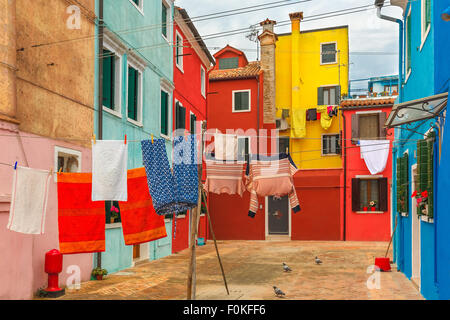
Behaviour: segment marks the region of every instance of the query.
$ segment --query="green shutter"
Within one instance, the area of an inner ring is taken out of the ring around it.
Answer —
[[[409,207],[408,187],[409,183],[408,170],[409,172],[408,155],[406,153],[401,157],[397,158],[397,211],[401,213],[408,213]]]
[[[190,130],[191,134],[195,134],[196,128],[196,116],[195,114],[191,114],[190,119]]]
[[[168,135],[168,95],[166,92],[162,91],[161,92],[161,134]]]
[[[128,118],[132,119],[136,121],[138,120],[137,117],[137,105],[138,107],[137,100],[138,96],[137,92],[138,80],[137,81],[138,74],[137,70],[129,66],[128,71]]]
[[[426,190],[428,194],[428,217],[433,219],[434,201],[434,184],[434,143],[435,133],[431,132],[427,139],[422,140],[418,141],[417,146],[417,166],[418,178],[419,182],[418,184],[419,188],[417,197],[421,197],[421,192]],[[418,215],[422,214],[423,205],[422,207],[418,208]]]
[[[407,25],[406,32],[406,42],[407,40],[406,47],[407,64],[406,73],[411,67],[411,47],[412,49],[411,42],[411,16],[409,15],[406,20]]]
[[[431,0],[425,0],[425,23],[427,29],[428,27],[428,26],[431,22]]]
[[[428,151],[427,156],[427,180],[428,202],[428,217],[433,219],[434,213],[433,215],[434,209],[434,150],[433,146],[434,146],[435,133],[431,132],[429,136],[430,137],[427,141],[427,147]]]
[[[186,109],[178,102],[176,102],[176,123],[175,125],[176,129],[185,129],[186,127]]]
[[[104,56],[102,61],[103,65],[103,84],[102,82],[103,90],[103,106],[108,107],[106,108],[114,109],[114,85],[115,63],[115,58],[112,54],[112,52],[106,49],[103,49],[103,56]]]
[[[324,92],[323,87],[318,87],[318,92],[317,99],[318,103],[317,104],[319,105],[323,105],[324,103]]]
[[[162,2],[162,16],[161,14],[162,20],[162,33],[167,39],[167,7]]]

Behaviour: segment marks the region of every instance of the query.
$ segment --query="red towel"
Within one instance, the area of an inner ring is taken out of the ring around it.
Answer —
[[[92,173],[58,173],[58,222],[60,249],[60,253],[67,254],[84,253],[105,251],[105,205],[104,201],[98,201],[94,202],[91,200],[92,182]]]
[[[164,216],[157,215],[153,205],[148,186],[146,172],[144,167],[140,168],[128,170],[127,184],[128,192],[128,201],[124,202],[119,202],[123,232],[126,245],[132,245],[156,240],[167,236],[164,219]]]

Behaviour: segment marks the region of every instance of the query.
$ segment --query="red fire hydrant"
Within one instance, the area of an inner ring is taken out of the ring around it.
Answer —
[[[48,288],[46,289],[47,297],[54,298],[60,297],[65,294],[65,289],[59,288],[59,278],[58,274],[62,272],[63,258],[61,253],[58,250],[54,249],[46,253],[45,258],[45,272],[48,273]]]

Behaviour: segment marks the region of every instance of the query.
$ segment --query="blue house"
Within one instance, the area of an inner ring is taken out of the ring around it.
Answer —
[[[403,8],[403,19],[397,19],[381,14],[383,2],[377,0],[378,17],[399,24],[400,55],[399,60],[399,97],[386,123],[386,127],[395,128],[395,138],[392,185],[392,225],[396,227],[394,235],[394,259],[398,269],[402,272],[415,284],[426,299],[450,299],[450,211],[446,202],[450,176],[450,124],[445,119],[449,88],[450,66],[450,43],[447,38],[450,33],[450,22],[444,21],[442,14],[450,7],[449,0],[421,0],[417,1],[391,0],[391,5]]]
[[[390,96],[398,93],[398,75],[390,75],[392,76],[373,77],[369,79],[368,84],[368,92],[372,95],[382,96],[380,95]]]
[[[166,139],[168,154],[171,155],[172,109],[171,104],[174,86],[173,81],[173,15],[174,9],[173,0],[96,0],[96,13],[103,25],[97,25],[96,44],[96,94],[97,98],[95,117],[95,131],[97,139],[110,140],[121,140],[127,134],[128,148],[128,169],[143,167],[140,140],[161,137]],[[100,265],[111,273],[133,266],[136,262],[158,258],[171,254],[171,245],[172,223],[170,219],[166,220],[167,237],[160,240],[134,246],[125,246],[120,217],[111,222],[110,208],[112,203],[106,202],[106,251],[94,257],[94,265]]]

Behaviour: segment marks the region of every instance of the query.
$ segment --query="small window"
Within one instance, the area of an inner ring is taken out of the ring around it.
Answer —
[[[238,152],[237,157],[238,161],[248,161],[251,152],[250,151],[250,138],[248,137],[238,137]]]
[[[340,86],[321,86],[323,87],[318,87],[318,105],[339,105],[340,103]]]
[[[421,6],[421,14],[422,18],[421,29],[421,36],[422,42],[426,39],[427,33],[431,23],[431,0],[420,0],[422,1]]]
[[[197,118],[195,114],[193,113],[191,113],[190,116],[190,130],[191,134],[195,134],[196,132],[196,124]]]
[[[120,113],[121,79],[121,57],[112,51],[105,48],[103,50],[102,69],[103,67],[103,81],[102,85],[103,89],[103,107],[104,107],[117,112]]]
[[[202,65],[200,69],[201,71],[201,93],[205,98],[206,96],[206,74],[205,70]]]
[[[186,127],[186,111],[185,107],[183,107],[179,101],[176,101],[175,104],[176,119],[175,124],[175,129],[185,129]]]
[[[290,148],[289,144],[290,140],[289,137],[279,137],[278,141],[279,153],[289,153]]]
[[[361,114],[359,117],[359,138],[362,140],[371,140],[378,139],[379,133],[379,118],[378,114]]]
[[[390,88],[392,88],[388,85],[384,85],[384,92],[388,94],[390,94]]]
[[[322,135],[322,155],[337,155],[341,154],[340,138],[340,134],[328,134],[326,135]]]
[[[229,69],[233,69],[238,68],[238,65],[239,61],[238,57],[232,57],[230,58],[223,58],[219,59],[219,68],[220,70]]]
[[[177,30],[176,35],[176,64],[178,68],[182,71],[183,71],[183,39]]]
[[[130,0],[130,2],[134,4],[137,9],[142,12],[143,10],[143,4],[144,0]]]
[[[233,91],[233,112],[245,112],[250,111],[250,90],[243,90],[239,91]]]
[[[81,172],[81,152],[74,150],[69,149],[60,147],[55,147],[55,167],[57,172],[61,171],[62,172],[68,172],[70,173]]]
[[[371,178],[352,178],[352,211],[356,212],[365,211],[379,211],[386,212],[388,209],[388,179],[383,177],[384,178]]]
[[[332,64],[337,62],[337,48],[336,50],[337,45],[334,41],[333,43],[325,43],[321,44],[321,64]]]
[[[396,93],[398,93],[398,85],[394,85],[392,86],[392,90],[391,94]]]
[[[366,208],[367,208],[371,207],[371,203],[375,205],[379,203],[379,183],[378,179],[361,179],[360,184],[360,211],[362,211]]]
[[[119,203],[118,201],[105,201],[105,218],[106,224],[119,223],[121,222],[121,215]]]
[[[138,70],[130,65],[128,65],[128,96],[127,111],[127,115],[128,119],[137,122],[141,122],[141,93],[142,77],[142,73]]]
[[[169,94],[161,89],[161,134],[167,136],[169,136]]]
[[[169,38],[168,35],[169,16],[169,7],[163,0],[162,2],[161,20],[162,26],[162,35],[167,39]]]

